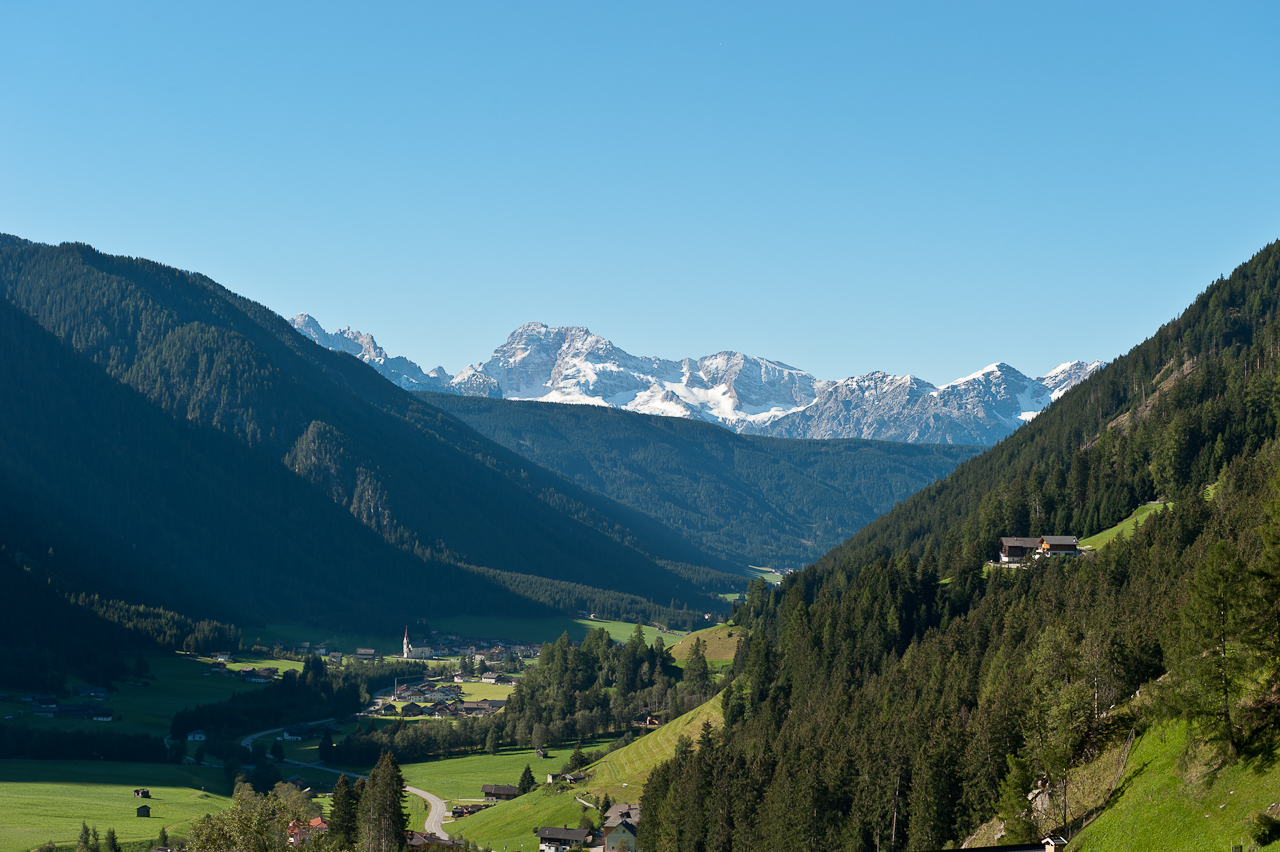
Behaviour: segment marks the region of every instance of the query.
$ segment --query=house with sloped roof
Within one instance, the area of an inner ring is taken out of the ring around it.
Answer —
[[[603,815],[603,835],[605,852],[625,852],[629,850],[640,852],[636,844],[640,814],[640,805],[624,803],[616,803]]]
[[[518,797],[520,794],[518,786],[513,785],[493,784],[484,784],[482,787],[482,794],[487,799],[492,798],[501,801],[511,800]]]
[[[534,831],[539,841],[539,852],[559,852],[585,843],[591,836],[592,832],[587,829],[569,829],[565,827],[544,826]]]

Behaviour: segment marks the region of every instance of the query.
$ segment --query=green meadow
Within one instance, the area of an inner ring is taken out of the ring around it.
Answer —
[[[1186,730],[1183,723],[1154,726],[1135,740],[1114,798],[1100,815],[1071,840],[1070,849],[1082,852],[1122,849],[1135,852],[1193,852],[1197,850],[1228,850],[1234,845],[1257,848],[1249,833],[1256,817],[1266,811],[1274,818],[1280,817],[1280,764],[1267,761],[1241,761],[1211,773],[1200,760],[1203,754],[1185,758]]]
[[[599,825],[599,811],[585,809],[577,800],[578,796],[591,802],[607,792],[615,802],[638,803],[644,784],[653,768],[673,754],[677,740],[682,735],[696,741],[704,721],[720,728],[724,722],[718,697],[607,756],[586,770],[592,777],[575,787],[546,787],[546,772],[556,772],[572,751],[564,749],[554,752],[549,760],[529,761],[530,751],[510,752],[511,777],[517,780],[525,762],[530,762],[541,788],[514,800],[501,803],[480,813],[445,825],[448,831],[497,850],[537,849],[532,832],[538,826],[561,825],[576,827],[585,811]],[[417,786],[444,795],[430,784],[446,782],[425,777]],[[516,783],[512,780],[481,781],[474,777],[470,783]],[[405,767],[406,774],[417,767]]]
[[[228,786],[220,769],[170,765],[92,761],[17,761],[0,761],[0,796],[5,804],[0,809],[0,852],[19,852],[49,841],[75,844],[83,820],[104,835],[107,828],[114,828],[122,842],[155,839],[162,827],[177,837],[187,834],[191,821],[230,805]],[[147,786],[153,798],[146,800],[134,798],[133,789]],[[137,818],[135,809],[143,803],[151,807],[151,818]]]
[[[1138,507],[1130,516],[1116,525],[1095,535],[1080,541],[1080,546],[1099,549],[1107,545],[1119,535],[1131,535],[1136,528],[1154,511],[1163,509],[1166,504],[1150,503]]]
[[[554,642],[567,631],[573,641],[581,641],[589,633],[602,627],[607,629],[613,639],[624,642],[633,634],[636,625],[632,623],[566,616],[529,619],[476,616],[459,616],[431,620],[430,627],[441,634],[454,633],[464,637],[505,639],[521,643],[539,644]],[[648,645],[660,634],[668,645],[675,641],[672,634],[662,634],[655,628],[646,625],[643,629]]]
[[[125,733],[145,733],[163,737],[169,733],[171,720],[176,712],[184,708],[223,700],[233,694],[262,687],[223,675],[209,674],[209,664],[195,658],[177,655],[159,655],[146,658],[153,678],[131,678],[143,686],[116,681],[117,692],[109,693],[104,705],[115,713],[117,720],[110,723],[40,718],[30,715],[31,706],[15,701],[0,703],[0,712],[5,716],[23,712],[17,721],[41,729],[68,730],[80,728],[105,729]]]

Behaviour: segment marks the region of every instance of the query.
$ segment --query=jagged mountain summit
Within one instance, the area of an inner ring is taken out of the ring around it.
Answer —
[[[1105,363],[1066,362],[1044,376],[1031,379],[1006,363],[997,363],[939,387],[914,376],[894,376],[879,371],[838,381],[823,380],[782,362],[734,352],[677,360],[632,355],[583,327],[555,327],[530,322],[515,330],[487,362],[468,366],[452,377],[440,366],[426,373],[408,359],[388,356],[369,335],[346,328],[330,335],[305,312],[292,319],[295,328],[321,345],[356,355],[402,388],[473,396],[606,406],[648,414],[687,418],[717,423],[736,432],[793,438],[865,438],[921,443],[992,444],[1011,433]]]

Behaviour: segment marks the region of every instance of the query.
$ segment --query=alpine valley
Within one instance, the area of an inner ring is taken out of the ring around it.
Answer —
[[[997,363],[938,387],[912,375],[897,376],[878,371],[837,381],[823,380],[782,362],[734,352],[677,360],[631,355],[588,329],[528,323],[515,330],[487,362],[466,367],[453,377],[440,366],[425,372],[408,358],[388,356],[371,335],[345,328],[330,334],[311,316],[302,312],[292,319],[295,329],[328,348],[353,354],[405,389],[471,396],[602,406],[649,414],[708,421],[740,433],[791,438],[858,438],[921,443],[991,445],[1005,437],[1104,365],[1103,361],[1063,363],[1044,376],[1031,379],[1006,363]]]

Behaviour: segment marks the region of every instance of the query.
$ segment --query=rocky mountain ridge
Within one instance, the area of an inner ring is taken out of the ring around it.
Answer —
[[[823,380],[782,362],[729,351],[694,359],[673,360],[632,355],[585,328],[528,323],[515,330],[487,362],[468,366],[452,377],[441,366],[426,372],[406,358],[389,356],[369,335],[346,328],[330,334],[305,312],[291,320],[296,330],[323,346],[355,355],[401,388],[463,395],[604,406],[643,413],[708,421],[741,433],[793,438],[865,438],[919,443],[994,444],[1105,364],[1067,361],[1042,377],[1030,378],[1003,361],[938,387],[915,376],[896,376],[878,371],[837,381]]]

